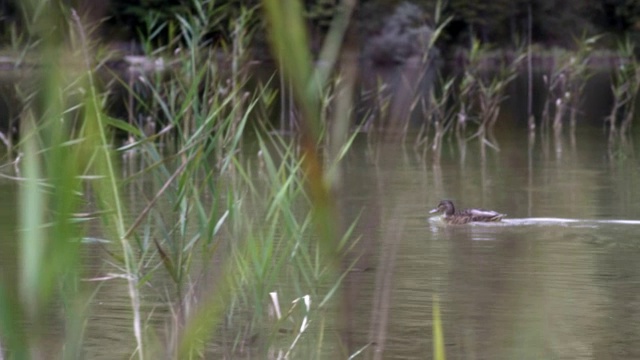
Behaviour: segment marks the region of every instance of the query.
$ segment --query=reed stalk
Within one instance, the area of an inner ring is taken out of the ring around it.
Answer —
[[[40,357],[45,353],[40,337],[47,325],[40,316],[60,295],[67,304],[80,304],[64,318],[69,321],[63,356],[80,353],[84,325],[91,312],[90,298],[78,283],[83,269],[81,262],[82,239],[104,243],[104,262],[100,271],[114,275],[95,278],[93,282],[126,281],[135,344],[130,353],[141,360],[165,352],[174,357],[206,356],[208,344],[224,339],[225,325],[233,323],[243,335],[235,343],[252,346],[255,337],[265,351],[286,340],[277,335],[288,320],[296,321],[299,330],[284,351],[292,357],[304,352],[302,344],[309,333],[302,324],[326,324],[335,312],[336,295],[351,264],[339,256],[350,248],[353,227],[334,218],[337,205],[333,196],[341,191],[341,162],[355,138],[349,127],[356,67],[351,59],[341,60],[342,72],[335,89],[325,90],[347,24],[351,11],[344,12],[336,24],[331,43],[322,53],[331,66],[314,70],[301,50],[307,44],[280,31],[273,42],[295,54],[294,72],[285,71],[301,112],[302,141],[298,144],[270,131],[269,126],[253,128],[259,139],[258,155],[243,153],[252,118],[265,115],[275,98],[267,84],[249,93],[246,85],[250,78],[246,51],[255,21],[255,9],[241,9],[233,25],[229,76],[220,76],[218,54],[210,51],[203,34],[217,26],[210,3],[195,2],[195,13],[179,11],[167,22],[150,13],[144,47],[152,50],[155,36],[165,27],[180,40],[172,40],[170,45],[185,44],[165,73],[143,73],[101,87],[96,80],[92,37],[77,13],[67,20],[68,34],[79,50],[82,66],[59,65],[60,44],[45,46],[43,59],[53,60],[44,66],[43,111],[28,101],[23,113],[19,163],[21,244],[21,295],[13,299],[8,283],[0,283],[1,341],[13,356]],[[172,315],[164,349],[158,332],[141,306],[146,292],[163,298]],[[292,307],[279,322],[269,318],[266,308],[267,295],[275,290],[285,299],[310,299],[302,314]],[[111,118],[104,111],[109,86],[125,87],[129,106],[126,119]],[[100,235],[85,236],[74,215],[88,203],[96,207],[92,221]],[[320,123],[320,105],[336,107],[328,113],[330,129]],[[326,337],[323,329],[317,340],[316,357],[321,359]],[[276,18],[290,11],[275,2],[269,15]],[[158,132],[146,131],[139,119],[151,119]],[[325,163],[320,144],[326,141],[330,160]],[[257,309],[248,319],[234,320],[248,309]],[[33,14],[44,14],[41,3],[33,2]],[[26,321],[32,322],[34,332],[22,331]],[[301,28],[302,12],[294,13]],[[120,135],[128,139],[122,146],[118,145]],[[65,291],[54,290],[63,282]],[[51,223],[54,231],[45,231]],[[141,188],[141,178],[148,182]]]

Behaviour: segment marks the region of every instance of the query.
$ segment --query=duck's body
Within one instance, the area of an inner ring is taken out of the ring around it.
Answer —
[[[430,213],[442,212],[443,214],[442,219],[449,224],[465,224],[471,222],[497,222],[502,220],[506,215],[491,210],[479,209],[465,209],[457,212],[452,202],[448,200],[442,200],[435,209],[431,210]]]

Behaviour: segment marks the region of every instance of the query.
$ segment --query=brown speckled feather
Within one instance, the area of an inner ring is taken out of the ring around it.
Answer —
[[[497,222],[502,220],[506,215],[491,210],[479,209],[466,209],[456,212],[453,203],[448,200],[442,200],[435,209],[431,210],[430,213],[442,212],[444,221],[451,224],[465,224],[471,222]]]

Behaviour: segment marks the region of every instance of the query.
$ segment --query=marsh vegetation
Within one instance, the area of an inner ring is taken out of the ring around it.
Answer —
[[[113,352],[134,358],[382,358],[387,344],[394,279],[398,258],[406,225],[386,202],[348,204],[350,186],[346,161],[356,144],[365,154],[358,162],[377,165],[390,155],[398,161],[379,176],[389,183],[390,173],[413,161],[434,179],[428,185],[434,193],[447,194],[441,171],[451,164],[478,163],[482,189],[470,189],[482,199],[502,169],[486,164],[505,155],[497,128],[516,117],[504,115],[516,87],[527,84],[524,126],[513,126],[511,139],[527,139],[528,202],[534,204],[534,185],[558,179],[545,172],[539,181],[532,170],[537,152],[546,153],[551,142],[557,160],[566,147],[575,156],[580,130],[586,124],[582,110],[587,86],[596,74],[609,74],[612,106],[600,121],[609,165],[633,157],[634,124],[640,75],[631,42],[622,42],[616,54],[617,66],[603,70],[589,61],[599,37],[578,38],[574,50],[551,55],[553,67],[533,70],[531,42],[524,43],[505,58],[475,40],[464,53],[465,67],[445,68],[435,43],[452,19],[435,7],[433,28],[420,23],[407,34],[389,24],[388,35],[416,41],[402,59],[392,61],[397,72],[365,79],[360,49],[349,36],[354,3],[346,0],[332,23],[317,57],[313,57],[299,1],[265,0],[260,7],[240,7],[232,20],[221,17],[213,2],[196,2],[195,12],[177,12],[171,24],[147,16],[141,44],[149,59],[165,59],[149,71],[132,67],[124,74],[103,77],[104,65],[93,29],[75,12],[43,12],[40,2],[29,2],[31,32],[38,41],[30,44],[28,53],[41,63],[30,75],[39,86],[17,84],[15,91],[22,104],[18,118],[1,137],[6,148],[1,175],[16,191],[17,214],[11,256],[14,262],[0,278],[0,358],[90,357],[87,341],[100,341],[99,319],[118,313],[129,325]],[[427,300],[433,312],[424,316],[422,356],[445,357],[440,295],[447,290],[435,285]],[[267,29],[276,70],[259,77],[249,47],[259,29]],[[366,335],[362,336],[359,291],[371,294]],[[124,89],[125,116],[115,116],[109,107],[115,89]],[[126,309],[104,309],[100,301],[106,294],[126,296]],[[226,26],[225,47],[212,47],[206,34]],[[168,31],[174,41],[158,49],[156,35]],[[364,274],[371,277],[372,290],[357,282]],[[533,100],[532,82],[544,87]],[[374,45],[384,44],[388,36],[383,31]],[[447,251],[437,244],[430,250],[441,255]],[[497,57],[502,59],[487,69],[486,64]],[[589,202],[577,191],[570,196]],[[379,81],[389,75],[396,83]],[[489,231],[491,240],[501,236]]]

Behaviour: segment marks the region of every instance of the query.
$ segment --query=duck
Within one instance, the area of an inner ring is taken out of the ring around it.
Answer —
[[[507,215],[490,210],[472,208],[459,211],[456,211],[453,202],[449,200],[443,200],[438,203],[438,206],[430,211],[430,214],[442,212],[443,214],[442,218],[446,223],[453,224],[464,224],[472,222],[499,222]]]

